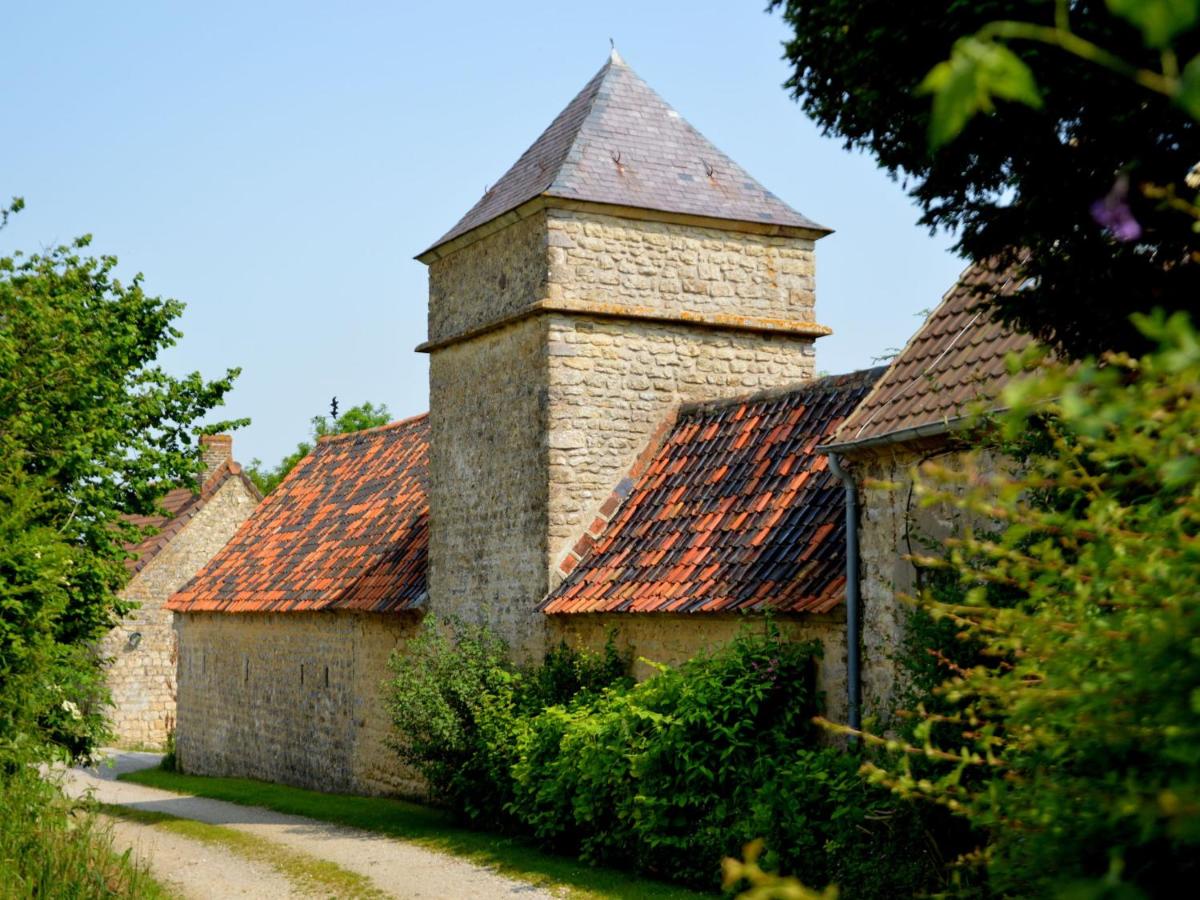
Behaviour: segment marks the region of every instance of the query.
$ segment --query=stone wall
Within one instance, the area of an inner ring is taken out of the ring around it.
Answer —
[[[604,648],[610,634],[614,635],[616,646],[634,660],[633,673],[639,680],[651,677],[656,671],[650,663],[676,666],[697,655],[729,643],[743,627],[762,629],[766,623],[762,617],[716,614],[676,615],[668,614],[578,614],[549,616],[549,637],[552,644],[562,641],[577,649],[599,652]],[[825,714],[834,721],[845,721],[847,703],[845,620],[841,613],[822,616],[777,616],[774,620],[787,639],[797,641],[816,639],[822,643],[824,655],[818,666],[818,687],[823,693]]]
[[[622,218],[597,213],[548,208],[465,246],[430,264],[430,504],[430,611],[490,623],[524,660],[542,653],[545,626],[535,607],[554,582],[559,557],[572,544],[666,418],[683,402],[717,399],[802,382],[814,375],[812,241]],[[557,301],[569,307],[512,318],[540,301]],[[747,330],[744,317],[771,320],[759,330]]]
[[[532,303],[545,298],[548,268],[546,219],[544,213],[539,213],[463,247],[448,257],[433,262],[429,268],[428,336],[430,341],[439,341],[469,331],[517,312]]]
[[[889,730],[905,688],[902,660],[911,607],[899,598],[916,594],[920,588],[917,570],[905,557],[913,553],[927,553],[939,546],[944,538],[962,530],[963,523],[957,511],[939,506],[921,507],[912,490],[914,469],[924,460],[936,458],[939,464],[953,466],[960,457],[941,443],[894,445],[882,451],[848,460],[860,489],[860,584],[862,603],[862,690],[864,716],[875,719],[874,729]]]
[[[107,679],[114,705],[108,715],[119,746],[161,746],[176,719],[176,636],[171,613],[163,608],[167,599],[193,577],[226,543],[258,503],[240,478],[229,478],[192,518],[123,589],[122,597],[140,604],[101,643],[99,651],[107,660]]]
[[[432,353],[430,363],[430,513],[429,584],[431,611],[440,616],[455,616],[471,622],[487,621],[524,655],[536,655],[542,646],[541,623],[532,610],[546,591],[547,568],[546,531],[547,490],[546,467],[546,324],[543,318],[531,318]]]
[[[235,614],[189,613],[180,615],[179,712],[176,736],[177,756],[184,771],[197,774],[247,777],[333,792],[415,795],[421,788],[416,778],[403,768],[386,743],[390,730],[382,684],[389,676],[387,657],[417,632],[418,614],[379,614],[344,612],[290,612],[279,614]]]
[[[583,212],[551,209],[547,213],[549,264],[546,286],[547,298],[656,309],[663,312],[729,314],[806,322],[814,322],[814,263],[813,240],[762,235],[690,225],[634,220]]]

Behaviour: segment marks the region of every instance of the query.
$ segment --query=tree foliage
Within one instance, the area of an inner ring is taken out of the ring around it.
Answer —
[[[1114,353],[1072,369],[1058,364],[1013,381],[1002,400],[1011,409],[996,419],[1004,438],[1017,438],[1045,421],[1054,446],[1010,472],[995,472],[969,458],[961,471],[927,465],[920,490],[924,503],[952,505],[975,520],[1000,525],[996,533],[967,532],[949,543],[948,556],[923,559],[923,564],[951,572],[962,587],[961,599],[925,593],[919,607],[982,650],[976,664],[954,668],[936,689],[937,713],[924,706],[902,758],[872,766],[873,776],[904,794],[928,797],[966,819],[988,837],[979,855],[993,890],[1003,895],[1042,896],[1072,887],[1085,895],[1164,896],[1177,884],[1195,880],[1200,854],[1200,336],[1183,315],[1138,318],[1138,327],[1159,349],[1140,358]]]
[[[340,415],[328,417],[322,415],[316,416],[311,420],[311,439],[298,443],[296,450],[284,457],[275,467],[267,469],[257,457],[246,467],[246,473],[263,494],[267,494],[280,484],[293,468],[311,452],[317,439],[323,436],[359,431],[387,424],[391,419],[386,404],[374,405],[369,402],[350,408]]]
[[[1141,334],[1127,324],[1132,311],[1191,309],[1200,293],[1200,243],[1183,199],[1196,194],[1187,176],[1200,159],[1200,127],[1188,111],[1200,107],[1200,43],[1195,0],[1049,2],[1037,0],[896,4],[890,0],[771,0],[794,31],[784,53],[795,69],[787,84],[806,112],[828,133],[872,154],[891,174],[902,177],[922,211],[921,224],[956,231],[959,251],[970,258],[1016,262],[1026,250],[1026,290],[996,301],[1000,316],[1075,357],[1115,348],[1145,350]],[[1023,23],[1039,27],[1042,40],[1029,40],[1030,29],[999,28]],[[1083,44],[1105,54],[1102,63],[1078,52]],[[920,86],[936,94],[933,108]],[[1162,90],[1146,88],[1151,75]]]
[[[197,373],[175,378],[155,363],[158,355],[182,336],[173,324],[184,308],[178,301],[145,295],[139,275],[126,285],[114,277],[116,258],[85,256],[89,237],[37,254],[0,257],[0,757],[28,758],[54,747],[74,755],[87,754],[102,729],[103,684],[91,646],[126,609],[116,594],[125,581],[124,544],[142,536],[122,517],[153,512],[166,485],[193,484],[202,465],[195,439],[199,421],[223,401],[238,371],[208,382]],[[216,430],[241,424],[222,421],[204,429]]]

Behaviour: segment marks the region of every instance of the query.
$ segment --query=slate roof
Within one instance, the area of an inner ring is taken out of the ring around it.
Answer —
[[[706,139],[629,68],[614,50],[609,60],[536,141],[455,226],[437,241],[431,250],[539,196],[595,202],[724,219],[828,231],[782,202]]]
[[[425,602],[428,534],[428,415],[424,415],[374,429],[319,439],[318,445],[257,508],[225,547],[166,605],[174,611],[271,612],[341,609],[392,612],[417,608]]]
[[[142,528],[156,529],[155,533],[147,536],[137,543],[127,544],[124,549],[133,555],[125,560],[125,568],[132,573],[140,572],[203,507],[220,489],[229,478],[240,478],[254,497],[261,500],[262,495],[236,462],[228,461],[217,468],[206,480],[200,491],[182,487],[169,490],[158,502],[164,514],[124,516],[125,521]]]
[[[868,396],[839,429],[830,449],[880,442],[913,434],[914,429],[946,427],[963,416],[975,401],[996,399],[1007,380],[1006,354],[1026,348],[1032,339],[997,322],[985,307],[988,297],[1018,292],[1026,281],[1016,270],[989,264],[975,264],[967,269],[892,363]]]
[[[638,469],[634,479],[610,499],[562,567],[570,573],[540,607],[547,613],[648,612],[695,613],[769,609],[791,612],[827,613],[842,603],[845,580],[844,488],[828,469],[828,458],[814,449],[830,437],[884,371],[878,368],[820,379],[794,390],[756,398],[684,407],[665,440]]]

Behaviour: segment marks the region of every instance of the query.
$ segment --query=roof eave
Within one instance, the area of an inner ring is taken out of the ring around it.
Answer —
[[[818,240],[835,232],[830,228],[811,222],[804,224],[767,222],[723,218],[690,213],[614,204],[556,196],[551,193],[542,193],[495,217],[461,234],[442,239],[414,258],[427,265],[460,250],[464,247],[548,208],[595,213],[621,218],[677,224],[773,236]]]
[[[916,440],[947,436],[965,427],[972,420],[968,417],[955,417],[898,430],[862,439],[818,445],[816,451],[827,455],[832,453],[841,454],[889,446]]]

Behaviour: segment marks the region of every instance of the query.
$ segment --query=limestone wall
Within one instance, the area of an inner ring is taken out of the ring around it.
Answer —
[[[430,363],[430,526],[429,571],[430,610],[439,616],[456,616],[470,622],[486,621],[507,638],[518,653],[535,654],[542,645],[541,620],[532,610],[547,590],[546,520],[547,516],[545,319],[531,318],[432,353]]]
[[[548,298],[653,308],[665,312],[716,313],[814,322],[814,271],[813,240],[768,236],[689,225],[643,221],[552,208],[547,213],[549,267],[546,288]]]
[[[231,477],[127,585],[121,595],[140,604],[101,643],[99,651],[107,660],[107,679],[114,705],[108,714],[119,746],[161,746],[176,719],[176,636],[171,613],[163,608],[166,600],[196,574],[225,544],[258,503],[240,479]]]
[[[609,614],[585,615],[558,615],[549,617],[549,639],[555,643],[564,639],[570,646],[595,652],[602,650],[610,633],[615,633],[616,646],[634,658],[634,675],[640,679],[650,677],[656,670],[641,659],[674,667],[704,651],[711,650],[731,641],[742,627],[764,628],[763,618],[733,615]],[[824,694],[826,715],[834,721],[845,721],[847,705],[845,621],[841,615],[824,616],[776,617],[775,621],[785,636],[793,641],[819,639],[825,651],[818,669],[818,687]]]
[[[549,550],[552,569],[595,516],[595,511],[629,470],[659,425],[683,403],[747,394],[765,388],[794,384],[812,378],[814,369],[813,342],[808,338],[703,329],[680,323],[658,323],[557,315],[550,317],[548,334]]]
[[[905,557],[913,553],[929,553],[946,537],[960,531],[964,524],[956,510],[935,506],[922,508],[912,492],[913,471],[923,460],[936,458],[940,464],[952,466],[961,458],[941,444],[925,445],[898,445],[876,454],[849,460],[859,486],[860,506],[860,582],[862,601],[863,716],[874,717],[877,729],[887,730],[893,723],[897,703],[904,698],[904,671],[900,664],[911,607],[900,600],[901,595],[915,595],[920,589],[917,570]]]
[[[428,336],[430,341],[437,341],[460,334],[512,314],[534,302],[545,298],[548,267],[546,218],[543,212],[539,213],[467,245],[448,257],[432,262],[429,268]]]
[[[786,334],[788,324],[808,326],[813,320],[812,241],[622,218],[597,213],[546,208],[430,263],[430,504],[430,609],[434,613],[490,622],[523,659],[540,655],[545,627],[535,607],[554,582],[559,557],[572,544],[660,426],[682,402],[716,399],[801,382],[814,375],[812,334]],[[545,299],[566,305],[516,319],[510,317]],[[742,327],[747,317],[759,320],[754,332]]]
[[[389,677],[387,659],[392,651],[414,635],[419,621],[416,614],[377,614],[342,612],[291,612],[278,614],[230,614],[190,613],[180,615],[179,708],[176,742],[180,765],[189,773],[255,778],[327,791],[372,794],[415,794],[420,786],[385,744],[390,730],[381,684]]]

